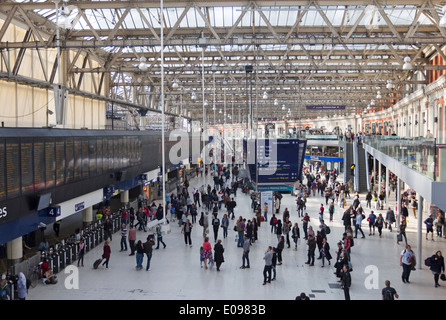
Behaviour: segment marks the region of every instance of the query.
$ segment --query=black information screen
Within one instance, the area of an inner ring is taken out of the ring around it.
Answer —
[[[45,141],[45,176],[46,188],[52,187],[55,185],[56,169],[55,148],[55,143],[54,139],[50,139]]]
[[[6,188],[5,177],[6,179],[5,172],[6,168],[5,161],[5,143],[4,139],[0,139],[0,200],[4,200],[6,197]]]
[[[44,142],[40,140],[34,142],[34,151],[33,149],[34,157],[34,188],[36,192],[45,188],[45,169],[44,146]]]
[[[8,198],[16,197],[16,196],[20,195],[20,161],[19,163],[20,155],[20,147],[18,139],[16,143],[10,140],[6,144],[6,166],[7,188],[7,194]]]
[[[140,164],[142,156],[142,138],[135,136],[112,136],[102,137],[75,137],[71,136],[49,137],[1,137],[0,142],[0,200],[4,200],[33,193],[41,193],[43,190],[75,181],[122,169],[126,167]]]
[[[24,140],[23,138],[20,144],[21,174],[21,186],[22,194],[26,194],[30,193],[34,191],[33,172],[33,140]]]

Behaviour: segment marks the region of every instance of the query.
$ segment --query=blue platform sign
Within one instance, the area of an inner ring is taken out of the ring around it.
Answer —
[[[40,211],[44,213],[42,214],[48,217],[57,217],[61,215],[61,207],[59,206],[52,206],[54,207],[49,207],[42,210]]]

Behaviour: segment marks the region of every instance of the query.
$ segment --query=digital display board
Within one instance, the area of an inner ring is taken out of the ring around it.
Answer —
[[[45,163],[44,142],[42,141],[34,141],[33,149],[34,159],[33,158],[34,164],[34,187],[35,191],[39,191],[45,188]]]
[[[56,138],[55,147],[55,155],[56,175],[55,174],[56,181],[56,185],[59,185],[65,182],[65,176],[66,178],[65,171],[66,166],[65,161],[65,139],[63,138]]]
[[[137,136],[76,137],[69,136],[65,137],[42,137],[4,138],[0,139],[0,201],[32,193],[39,193],[45,189],[57,186],[131,166],[140,164],[142,160],[142,138]]]
[[[55,148],[55,141],[52,139],[45,141],[45,184],[46,188],[54,187],[55,183],[56,171]]]
[[[5,173],[6,169],[5,160],[5,143],[4,139],[0,139],[0,200],[3,200],[6,196],[6,188],[5,177],[6,179]]]
[[[22,140],[20,144],[20,153],[21,175],[21,188],[22,194],[26,194],[30,193],[34,191],[33,168],[33,145],[32,140]]]
[[[7,195],[12,197],[20,195],[20,164],[19,160],[20,154],[20,145],[17,139],[13,139],[18,142],[8,141],[6,143],[6,175],[7,191]]]
[[[251,180],[260,184],[275,183],[293,183],[302,178],[302,170],[303,162],[306,146],[306,140],[292,139],[260,139],[244,142],[245,147]],[[257,173],[255,168],[258,168]]]

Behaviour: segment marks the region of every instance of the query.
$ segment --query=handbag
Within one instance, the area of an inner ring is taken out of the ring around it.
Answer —
[[[446,281],[446,276],[443,272],[440,276],[440,278],[442,281]]]

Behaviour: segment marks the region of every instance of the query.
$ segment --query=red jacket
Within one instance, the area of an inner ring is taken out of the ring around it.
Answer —
[[[103,251],[103,258],[107,259],[110,258],[111,250],[109,245],[105,245]]]

